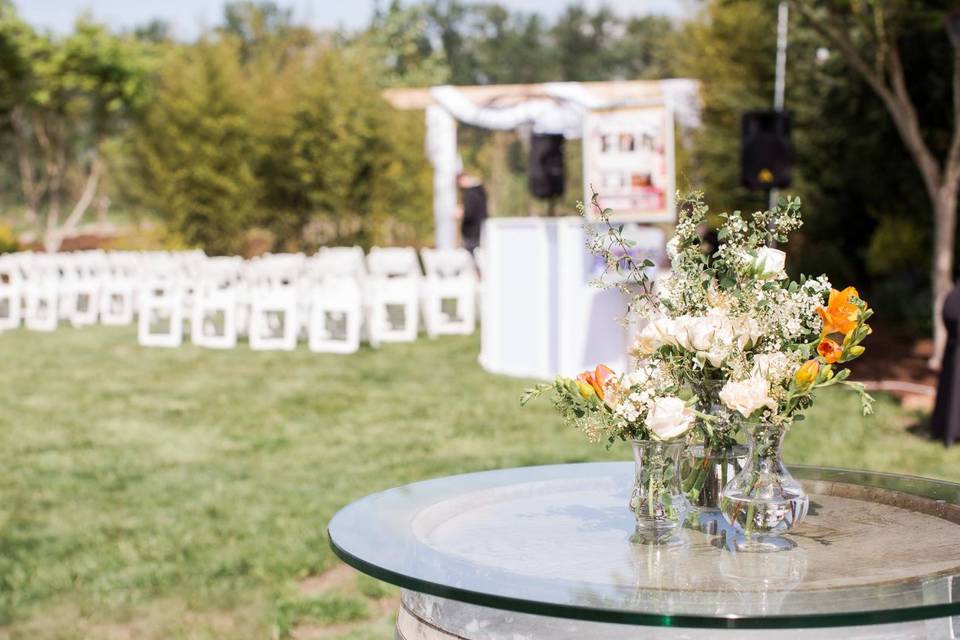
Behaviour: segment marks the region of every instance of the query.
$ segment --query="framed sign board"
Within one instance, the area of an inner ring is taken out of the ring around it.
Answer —
[[[598,202],[601,207],[614,209],[614,219],[642,223],[675,222],[675,169],[674,124],[672,110],[662,104],[591,110],[585,117],[583,143],[584,204],[589,205],[591,198],[591,187],[599,193]]]

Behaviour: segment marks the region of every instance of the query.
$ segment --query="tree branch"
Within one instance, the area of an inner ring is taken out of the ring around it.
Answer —
[[[83,216],[95,197],[102,172],[102,161],[99,155],[95,152],[91,165],[90,171],[87,177],[84,189],[74,207],[62,226],[61,231],[66,232],[73,230],[79,223]]]
[[[895,97],[886,84],[882,75],[869,64],[865,60],[849,40],[833,25],[827,23],[817,17],[808,5],[800,0],[790,0],[790,4],[810,25],[817,32],[841,51],[848,62],[865,80],[885,102],[897,103]]]
[[[862,76],[886,106],[905,145],[915,160],[931,199],[935,199],[942,180],[939,163],[923,139],[915,108],[907,90],[904,74],[895,42],[877,43],[888,51],[886,67],[893,87],[888,85],[883,73],[871,67],[841,28],[827,20],[820,19],[809,6],[801,0],[789,0],[792,7],[823,37],[840,50],[849,65]],[[884,40],[891,40],[888,33]]]
[[[952,86],[953,96],[953,135],[945,166],[945,185],[952,185],[955,189],[960,181],[960,47],[954,45],[953,76]]]
[[[47,180],[42,177],[38,179],[35,174],[34,166],[30,156],[30,146],[31,132],[30,125],[23,113],[22,107],[18,105],[12,109],[10,119],[14,134],[13,138],[17,157],[18,168],[21,180],[21,189],[29,216],[36,216],[39,205],[47,186]]]

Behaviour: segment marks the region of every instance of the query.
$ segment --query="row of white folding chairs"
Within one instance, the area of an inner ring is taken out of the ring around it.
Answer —
[[[368,282],[366,289],[356,279],[335,276],[310,289],[304,305],[302,291],[292,287],[254,289],[246,302],[243,290],[236,288],[201,287],[196,291],[189,316],[185,314],[180,291],[159,284],[142,295],[138,331],[140,343],[146,346],[178,346],[182,343],[184,319],[189,317],[191,341],[199,345],[214,348],[231,348],[236,346],[238,336],[246,331],[253,349],[295,349],[302,327],[306,330],[310,348],[316,351],[353,352],[359,348],[362,327],[366,329],[368,340],[375,346],[385,342],[414,341],[418,334],[421,304],[424,311],[423,320],[430,336],[473,333],[476,322],[474,289],[446,280],[415,283],[407,278]],[[425,289],[422,295],[415,285],[419,284]]]
[[[107,252],[98,250],[72,253],[48,254],[24,252],[0,256],[0,331],[14,329],[22,323],[31,330],[54,331],[62,318],[74,326],[84,326],[99,323],[109,325],[124,325],[133,322],[136,306],[136,281],[145,260],[154,260],[159,256],[167,258],[169,264],[180,270],[188,261],[196,262],[205,256],[196,251],[175,253]]]
[[[329,325],[331,317],[345,319],[348,335],[356,336],[364,319],[371,343],[416,339],[421,308],[428,335],[473,332],[475,324],[475,269],[470,255],[464,251],[444,252],[426,249],[421,252],[427,276],[423,278],[414,249],[374,248],[366,258],[359,247],[324,249],[310,259],[298,254],[266,257],[245,262],[239,258],[208,258],[196,252],[177,253],[87,252],[80,254],[21,254],[19,277],[3,279],[4,262],[0,260],[0,330],[14,328],[22,321],[31,329],[53,331],[62,316],[78,327],[99,321],[105,324],[129,324],[138,310],[149,319],[141,306],[169,308],[169,302],[134,283],[162,273],[161,282],[187,282],[178,294],[180,311],[173,311],[181,321],[213,309],[231,308],[226,314],[236,316],[250,315],[251,343],[260,342],[256,336],[278,322],[277,317],[327,318],[322,322]],[[229,302],[234,295],[209,289],[199,296],[194,280],[213,266],[232,267],[236,282],[250,281],[258,292],[252,301],[241,299],[240,306]],[[211,321],[191,322],[191,333],[208,345],[231,343],[224,336],[202,337],[203,327]],[[143,329],[143,344],[177,344],[170,335],[151,337],[149,329]],[[314,328],[320,320],[305,320],[309,336],[322,336],[324,332]],[[300,290],[294,311],[288,290],[296,282]],[[316,294],[317,282],[342,280],[338,286],[326,285],[324,293]],[[294,322],[281,322],[290,327],[281,343],[289,349]],[[232,327],[244,317],[227,320]],[[267,340],[264,349],[278,342]],[[461,316],[449,312],[452,306]],[[358,288],[345,280],[358,282]]]
[[[227,288],[204,292],[195,298],[189,317],[190,339],[196,345],[208,348],[227,349],[236,347],[240,334],[247,333],[250,347],[255,350],[292,350],[296,348],[302,329],[299,301],[294,288],[255,291],[248,306],[240,302],[237,289]],[[306,322],[309,349],[319,352],[350,353],[360,348],[360,302],[359,289],[352,281],[330,282],[323,287],[315,289]],[[152,347],[178,347],[184,340],[185,313],[180,291],[158,286],[144,296],[138,322],[138,340],[141,345]]]
[[[295,349],[302,318],[311,348],[315,350],[355,351],[359,345],[361,324],[365,324],[369,341],[373,344],[415,340],[418,332],[421,306],[428,335],[473,333],[476,322],[476,277],[471,256],[465,252],[443,252],[424,250],[422,254],[428,275],[422,278],[415,253],[401,249],[375,249],[368,258],[369,272],[363,269],[362,251],[359,260],[344,260],[344,252],[339,252],[336,273],[304,292],[304,283],[285,273],[287,265],[265,262],[247,277],[256,284],[247,306],[242,293],[229,283],[235,279],[217,274],[195,291],[190,318],[192,342],[205,346],[232,348],[245,326],[253,349]],[[183,342],[183,305],[175,294],[162,292],[144,298],[146,307],[141,314],[141,344],[175,346]],[[333,338],[330,323],[341,325],[344,339]],[[152,336],[150,326],[161,325],[159,333]],[[164,318],[161,324],[155,316],[161,312]],[[242,316],[248,308],[248,323]],[[346,254],[356,257],[357,253],[351,250]]]
[[[36,331],[55,331],[62,318],[66,318],[72,326],[77,327],[92,325],[98,323],[114,326],[128,325],[134,321],[133,290],[132,282],[110,281],[95,285],[84,284],[70,291],[70,295],[65,295],[64,287],[56,280],[46,280],[26,286],[0,284],[0,331],[13,330],[23,324],[26,328]]]

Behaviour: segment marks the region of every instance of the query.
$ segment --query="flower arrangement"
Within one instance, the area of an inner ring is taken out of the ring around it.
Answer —
[[[799,198],[782,199],[775,209],[745,217],[739,212],[721,215],[717,249],[707,252],[697,229],[705,223],[708,209],[699,193],[682,202],[676,233],[668,245],[671,273],[657,283],[656,293],[641,300],[648,322],[637,343],[634,354],[646,360],[663,363],[676,379],[685,381],[705,400],[720,408],[718,414],[700,422],[705,442],[723,442],[732,438],[737,422],[760,420],[785,427],[803,419],[803,412],[812,405],[816,389],[842,384],[859,393],[864,416],[872,412],[872,400],[861,384],[849,381],[850,369],[842,367],[865,352],[861,342],[872,331],[866,321],[874,314],[852,286],[837,292],[824,275],[790,280],[785,271],[785,253],[769,245],[787,242],[789,233],[802,226]],[[716,392],[716,398],[703,398],[703,394]]]
[[[719,247],[708,251],[698,230],[705,224],[708,209],[699,192],[680,200],[677,229],[667,248],[671,263],[670,274],[654,283],[647,274],[653,263],[631,257],[631,243],[611,221],[612,210],[597,210],[608,232],[591,235],[591,249],[606,261],[607,271],[621,274],[615,285],[630,296],[629,311],[647,322],[631,352],[638,363],[634,370],[619,376],[603,365],[574,379],[560,377],[551,385],[538,385],[524,394],[522,404],[552,388],[557,411],[566,422],[584,432],[590,441],[667,440],[682,436],[696,424],[705,443],[721,446],[734,442],[740,421],[761,420],[787,426],[803,419],[803,412],[811,406],[816,390],[840,384],[859,393],[864,415],[870,414],[873,400],[860,384],[848,380],[851,371],[842,366],[865,352],[861,342],[871,331],[867,321],[873,313],[852,286],[837,292],[825,276],[792,280],[785,273],[785,253],[768,245],[788,241],[788,234],[801,226],[799,198],[782,199],[775,209],[745,217],[739,212],[720,215]]]
[[[802,225],[799,198],[782,199],[774,209],[745,215],[738,211],[721,214],[717,247],[708,247],[700,234],[706,226],[708,208],[699,192],[678,200],[678,225],[667,247],[671,270],[655,281],[648,275],[653,263],[635,256],[621,226],[613,224],[611,209],[600,210],[595,193],[592,202],[604,230],[591,232],[589,246],[606,263],[605,275],[617,275],[611,284],[628,295],[628,315],[645,323],[631,353],[636,366],[619,376],[604,365],[573,378],[558,377],[552,385],[539,385],[524,393],[522,404],[552,388],[555,406],[564,422],[582,431],[591,442],[669,443],[684,438],[717,450],[734,447],[742,425],[764,425],[750,445],[753,468],[768,457],[789,477],[779,458],[783,432],[804,418],[818,390],[842,384],[859,394],[863,415],[871,414],[873,400],[861,384],[849,380],[850,370],[844,366],[864,353],[863,340],[872,332],[867,322],[874,313],[853,287],[835,290],[825,275],[792,279],[785,272],[786,253],[773,247]],[[729,519],[740,524],[756,515],[753,505],[740,512],[758,491],[759,474],[737,468],[741,494]],[[778,513],[793,513],[784,526],[788,528],[804,516],[807,499],[797,484],[798,497],[786,498]],[[694,477],[683,489],[696,491],[701,478]],[[758,517],[779,526],[777,518],[761,513]]]
[[[526,391],[521,400],[522,404],[550,389],[554,390],[554,405],[565,422],[582,431],[590,442],[605,440],[611,445],[618,440],[669,441],[685,435],[693,424],[696,415],[689,402],[679,398],[680,386],[653,362],[639,367],[627,375],[617,375],[605,365],[598,365],[594,371],[583,372],[574,379],[559,376],[552,385],[539,385]]]

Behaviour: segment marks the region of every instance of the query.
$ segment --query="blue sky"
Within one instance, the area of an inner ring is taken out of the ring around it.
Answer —
[[[219,21],[226,0],[13,0],[22,17],[35,26],[48,28],[60,33],[68,31],[77,15],[85,11],[116,28],[128,28],[145,23],[155,17],[164,19],[173,25],[176,37],[190,38]],[[293,8],[298,19],[319,28],[338,27],[357,27],[366,23],[373,9],[374,0],[278,0],[279,4]],[[671,15],[681,15],[689,11],[692,0],[581,0],[581,4],[592,7],[605,5],[623,14],[665,13]],[[513,9],[554,16],[570,3],[564,0],[499,0],[500,3]]]

